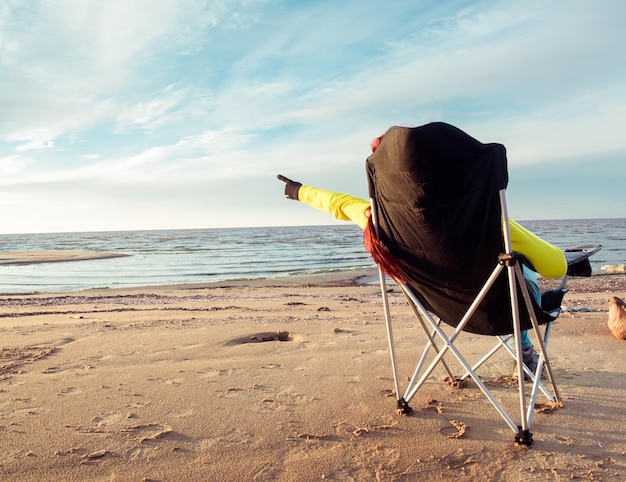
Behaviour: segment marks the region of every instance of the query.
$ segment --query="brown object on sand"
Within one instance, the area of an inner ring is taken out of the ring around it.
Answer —
[[[286,331],[279,331],[275,332],[259,333],[252,335],[236,339],[226,343],[228,345],[236,345],[248,343],[253,343],[275,341],[290,341],[290,333]]]
[[[626,339],[626,303],[621,299],[617,297],[611,297],[609,307],[608,327],[616,338],[621,339]]]

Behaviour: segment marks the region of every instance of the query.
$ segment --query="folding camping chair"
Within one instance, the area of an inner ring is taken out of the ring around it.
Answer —
[[[506,151],[501,144],[483,144],[455,127],[444,123],[431,123],[418,128],[393,127],[386,132],[375,152],[367,160],[366,165],[375,235],[402,276],[396,280],[429,339],[403,396],[400,387],[397,361],[385,275],[380,262],[380,279],[398,409],[402,413],[412,412],[409,402],[440,362],[452,380],[463,380],[471,377],[515,434],[515,443],[530,446],[533,440],[530,429],[535,401],[539,390],[555,403],[562,403],[547,352],[551,323],[558,317],[568,275],[592,275],[588,258],[599,249],[599,245],[579,246],[566,251],[568,273],[557,288],[542,294],[541,307],[530,295],[524,279],[521,265],[528,262],[524,256],[513,251],[505,193],[508,182]],[[517,424],[475,372],[491,356],[502,347],[517,361],[518,394],[521,424]],[[454,343],[462,331],[497,337],[496,346],[474,365],[470,365]],[[537,370],[533,373],[522,363],[521,330],[534,330],[539,355]],[[443,356],[451,352],[466,372],[456,379]],[[442,328],[441,321],[455,328],[449,336]],[[541,382],[544,366],[550,387],[546,388]],[[532,384],[527,400],[525,372]],[[426,357],[432,348],[435,358],[427,366]]]

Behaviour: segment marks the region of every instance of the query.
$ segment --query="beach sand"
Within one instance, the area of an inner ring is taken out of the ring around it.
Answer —
[[[412,400],[413,416],[397,415],[379,286],[357,283],[357,274],[332,276],[114,290],[95,290],[58,294],[5,295],[0,297],[0,479],[6,481],[76,480],[121,481],[361,481],[466,480],[505,481],[626,480],[626,341],[614,339],[607,327],[609,296],[626,297],[626,275],[604,275],[570,282],[564,305],[568,307],[554,327],[550,344],[552,362],[565,405],[554,411],[541,396],[533,420],[534,444],[531,448],[516,446],[512,432],[473,383],[460,390],[442,383],[440,370]],[[396,287],[390,284],[401,378],[410,376],[426,338]],[[514,362],[500,353],[479,372],[516,420],[517,394],[509,386]],[[464,334],[457,341],[471,359],[494,344],[491,338]]]

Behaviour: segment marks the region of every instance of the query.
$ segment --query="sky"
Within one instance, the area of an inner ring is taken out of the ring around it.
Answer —
[[[472,1],[406,0],[384,2],[365,0],[317,1],[241,0],[1,0],[0,13],[0,233],[60,232],[333,224],[331,216],[285,198],[278,173],[303,183],[367,198],[365,164],[371,140],[393,125],[416,126],[437,120],[453,124],[482,142],[500,142],[507,147],[509,172],[508,213],[517,220],[626,217],[626,27],[626,3],[621,0],[498,0]]]

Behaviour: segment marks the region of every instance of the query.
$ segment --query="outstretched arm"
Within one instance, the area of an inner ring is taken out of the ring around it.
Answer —
[[[364,230],[367,225],[371,213],[370,202],[347,194],[328,191],[304,185],[278,174],[278,179],[285,182],[285,196],[290,199],[298,200],[322,211],[332,214],[335,219],[355,222]],[[535,270],[544,278],[559,278],[566,274],[567,264],[564,254],[560,248],[552,245],[512,220],[509,223],[511,231],[513,250],[522,254],[532,263]]]
[[[319,210],[332,214],[335,219],[348,221],[352,221],[364,229],[368,222],[370,211],[370,203],[363,199],[347,194],[333,192],[303,185],[299,182],[293,181],[279,174],[277,178],[285,183],[285,196],[289,199],[298,200]]]

